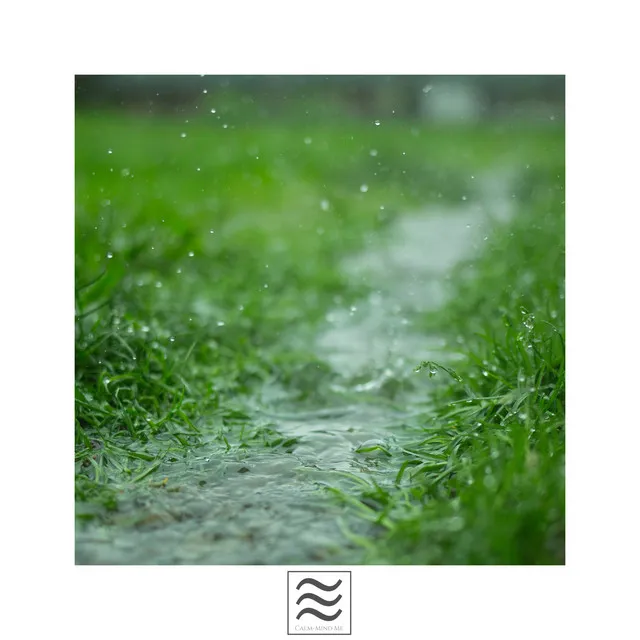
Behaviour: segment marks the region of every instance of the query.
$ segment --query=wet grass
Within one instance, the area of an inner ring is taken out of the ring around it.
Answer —
[[[481,258],[459,267],[452,281],[450,302],[441,310],[424,318],[425,324],[447,338],[446,350],[454,364],[424,362],[416,367],[416,375],[427,376],[433,381],[433,406],[414,442],[395,454],[399,471],[392,485],[381,487],[377,482],[353,484],[369,510],[368,519],[381,527],[376,541],[358,539],[368,549],[368,562],[402,564],[555,564],[564,562],[565,502],[564,466],[565,462],[564,255],[564,216],[563,173],[534,176],[515,220],[494,227]],[[353,495],[337,495],[353,505]]]
[[[558,170],[563,166],[562,132],[555,128],[427,128],[416,123],[351,121],[343,123],[245,123],[217,116],[176,119],[104,114],[79,114],[76,120],[76,494],[78,518],[108,520],[122,494],[142,483],[159,482],[158,470],[198,454],[202,447],[222,457],[252,448],[290,450],[292,444],[272,424],[256,418],[256,400],[266,387],[275,388],[296,409],[333,406],[337,400],[330,387],[338,375],[310,349],[318,324],[330,308],[348,307],[368,292],[369,283],[353,286],[339,269],[340,260],[386,229],[397,213],[434,201],[458,201],[471,184],[471,176],[490,166],[530,165],[532,177],[521,184],[522,217],[492,234],[483,259],[461,268],[454,281],[457,293],[450,305],[435,317],[423,318],[425,332],[438,329],[461,356],[455,363],[427,364],[417,375],[432,376],[434,403],[414,444],[401,453],[383,451],[397,466],[396,483],[383,487],[359,479],[351,492],[333,491],[371,521],[383,523],[380,537],[366,540],[370,562],[560,562],[563,557],[563,453],[564,449],[562,256],[563,242]],[[402,393],[393,393],[393,402],[403,403]]]

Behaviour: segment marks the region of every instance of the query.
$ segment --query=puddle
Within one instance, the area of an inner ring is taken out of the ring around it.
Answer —
[[[481,190],[474,197],[475,204],[462,203],[460,207],[428,207],[425,211],[400,217],[380,244],[346,261],[344,268],[354,282],[364,279],[376,289],[367,299],[347,309],[334,309],[326,316],[326,327],[317,338],[317,353],[344,377],[343,389],[354,395],[362,394],[363,401],[346,407],[315,412],[262,414],[285,436],[300,438],[289,453],[279,449],[262,449],[234,459],[202,456],[183,464],[173,463],[155,477],[168,477],[166,485],[158,487],[144,486],[125,494],[113,524],[78,523],[76,533],[76,563],[85,564],[359,564],[362,552],[345,538],[338,523],[339,518],[355,533],[370,533],[369,525],[356,518],[319,489],[325,485],[351,487],[343,472],[374,478],[381,484],[392,481],[395,469],[386,464],[383,450],[399,446],[414,416],[371,401],[387,382],[407,373],[422,359],[437,358],[443,343],[436,336],[428,337],[412,329],[412,315],[443,304],[445,293],[443,284],[453,265],[481,248],[486,226],[492,217],[502,218],[510,215],[509,180],[504,176],[491,176],[476,181]]]

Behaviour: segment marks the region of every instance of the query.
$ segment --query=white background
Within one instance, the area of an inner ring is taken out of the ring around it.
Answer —
[[[354,638],[503,638],[632,637],[637,629],[638,379],[638,132],[636,75],[630,61],[636,34],[628,3],[610,1],[603,7],[558,2],[408,3],[343,2],[301,3],[172,3],[113,1],[106,3],[12,3],[3,13],[2,170],[0,260],[3,294],[1,323],[2,535],[4,596],[0,635],[9,638],[123,639],[134,638],[286,638],[283,588],[287,567],[74,567],[73,492],[73,211],[73,102],[75,73],[371,73],[375,74],[494,73],[567,74],[567,567],[354,567]]]

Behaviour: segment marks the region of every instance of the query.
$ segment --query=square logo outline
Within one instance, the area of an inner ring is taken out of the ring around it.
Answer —
[[[287,636],[301,636],[305,635],[314,636],[348,636],[352,635],[352,570],[291,570],[287,572]],[[328,573],[339,574],[349,574],[349,633],[321,633],[297,633],[289,631],[290,615],[290,581],[289,576],[296,573],[309,575],[310,574]]]

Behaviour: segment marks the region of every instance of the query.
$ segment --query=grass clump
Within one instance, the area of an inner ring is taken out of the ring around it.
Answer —
[[[399,471],[393,484],[383,487],[373,482],[361,491],[361,501],[371,504],[373,494],[381,530],[375,544],[368,543],[370,562],[424,564],[555,564],[564,562],[565,361],[564,354],[564,228],[562,178],[556,174],[537,179],[537,190],[527,197],[513,221],[496,225],[481,256],[459,267],[452,280],[450,302],[424,320],[447,339],[446,350],[453,356],[445,363],[423,362],[415,369],[419,375],[428,375],[433,381],[432,410],[424,421],[421,433],[396,456]]]

